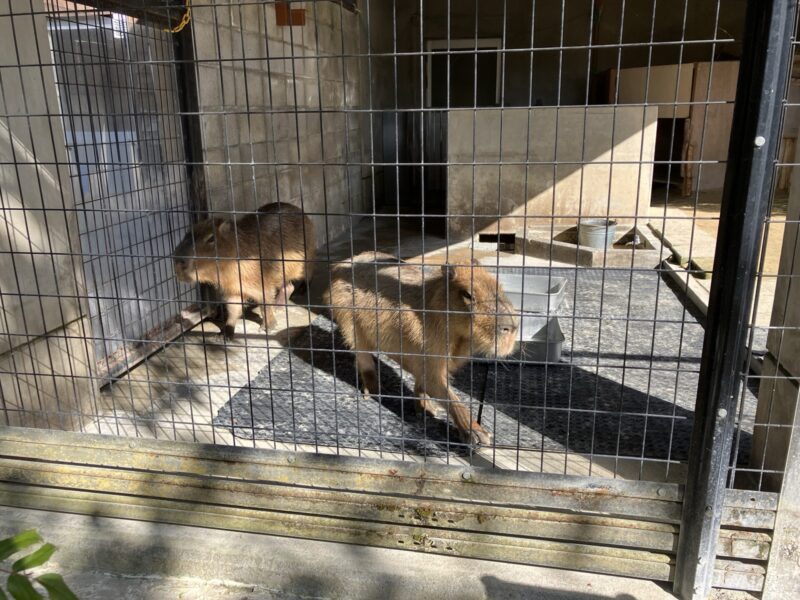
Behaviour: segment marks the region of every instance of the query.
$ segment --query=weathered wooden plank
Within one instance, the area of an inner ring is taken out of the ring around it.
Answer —
[[[737,530],[729,530],[721,529],[717,547],[717,557],[723,557],[744,559],[767,560],[770,552],[771,537],[768,533]]]
[[[773,547],[767,569],[764,596],[765,600],[798,597],[800,593],[800,416],[800,397],[794,405],[791,434],[787,450],[782,488],[776,514]]]
[[[775,520],[775,511],[768,510],[746,509],[730,507],[723,507],[721,525],[724,527],[736,527],[748,529],[759,529],[770,530],[774,528]]]
[[[371,545],[469,557],[574,569],[666,581],[672,576],[673,566],[669,554],[534,539],[399,525],[289,513],[258,510],[214,504],[116,495],[86,491],[31,487],[26,485],[0,483],[0,504],[97,515],[291,536],[357,544]]]
[[[80,465],[42,463],[0,458],[0,480],[12,483],[64,488],[114,494],[220,504],[264,510],[282,511],[383,522],[570,541],[622,547],[673,551],[677,540],[677,525],[548,511],[491,506],[483,504],[463,503],[317,489],[264,482],[253,482],[187,475],[118,470]]]
[[[727,489],[723,506],[733,508],[763,510],[772,511],[776,511],[778,506],[779,495],[771,492],[766,492],[732,489]]]
[[[716,559],[712,585],[718,588],[747,591],[758,592],[762,590],[766,571],[763,565],[746,563],[733,560]]]
[[[679,522],[681,488],[673,484],[656,484],[597,478],[499,471],[477,468],[466,469],[445,465],[436,465],[227,447],[187,443],[117,438],[41,430],[26,430],[24,435],[12,428],[0,428],[1,455],[12,458],[102,466],[108,468],[145,470],[164,473],[183,473],[323,488],[443,499],[539,509],[548,508],[612,516],[639,517],[664,522]]]

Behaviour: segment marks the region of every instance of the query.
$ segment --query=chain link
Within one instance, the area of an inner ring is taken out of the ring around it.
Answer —
[[[186,0],[185,6],[185,10],[178,25],[172,28],[165,28],[164,31],[174,33],[178,33],[184,29],[186,25],[190,22],[191,18],[191,5],[190,7],[191,0]]]

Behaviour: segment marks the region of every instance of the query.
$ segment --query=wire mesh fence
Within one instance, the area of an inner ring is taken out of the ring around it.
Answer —
[[[794,41],[792,47],[790,81],[779,119],[781,145],[772,170],[773,186],[768,214],[763,225],[763,233],[757,259],[758,265],[753,307],[747,332],[747,345],[750,349],[740,374],[742,391],[737,404],[736,427],[733,442],[733,456],[739,456],[741,447],[749,432],[752,436],[747,458],[732,461],[727,476],[728,487],[774,492],[781,492],[787,470],[791,467],[790,440],[798,425],[797,345],[798,321],[796,314],[798,287],[798,230],[800,205],[792,188],[797,186],[797,159],[795,147],[798,128],[797,47]],[[758,398],[754,414],[747,416],[744,398],[749,393]]]
[[[492,466],[496,468],[682,482],[689,452],[732,116],[744,22],[744,2],[485,2],[191,2],[86,2],[32,0],[3,4],[3,159],[2,412],[4,423],[199,442]],[[791,290],[797,218],[791,201],[796,119],[789,101],[748,351],[759,358],[744,366],[730,482],[749,472],[759,489],[783,467],[769,461],[772,445],[792,427],[768,395],[793,384]]]

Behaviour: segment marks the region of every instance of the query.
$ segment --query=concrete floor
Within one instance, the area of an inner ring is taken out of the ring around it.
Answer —
[[[708,265],[713,265],[720,214],[721,191],[701,192],[695,196],[683,198],[679,194],[671,192],[665,200],[663,191],[653,193],[653,201],[650,213],[650,221],[661,231],[670,243],[678,247],[684,255]],[[784,193],[774,199],[768,230],[766,249],[764,253],[760,292],[755,305],[755,324],[763,328],[769,325],[773,304],[784,231],[788,198]],[[711,282],[711,277],[703,279],[694,278],[695,287],[703,293],[706,304]]]

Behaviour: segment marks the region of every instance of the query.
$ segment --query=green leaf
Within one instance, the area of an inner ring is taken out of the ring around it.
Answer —
[[[32,553],[15,561],[12,566],[12,571],[16,572],[33,568],[41,565],[48,561],[57,548],[49,543],[44,544]]]
[[[7,588],[12,597],[16,600],[42,600],[43,597],[34,589],[27,577],[13,572],[8,578]]]
[[[0,561],[5,559],[19,551],[34,544],[42,541],[42,539],[36,530],[26,530],[10,538],[0,540]]]
[[[36,579],[48,592],[49,598],[52,600],[78,600],[77,596],[72,592],[63,580],[62,576],[54,573],[49,573],[40,576]]]

